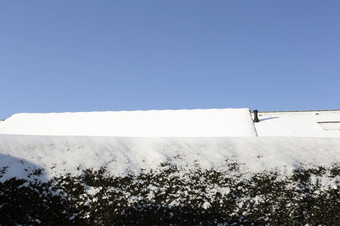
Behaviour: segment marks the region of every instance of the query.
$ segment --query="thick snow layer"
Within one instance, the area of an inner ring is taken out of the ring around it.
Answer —
[[[254,127],[249,109],[207,109],[205,110],[198,109],[194,110],[163,110],[141,111],[94,112],[62,113],[28,114],[30,113],[16,114],[0,124],[0,134],[46,135],[77,136],[107,136],[130,137],[218,137],[241,136],[243,137],[256,136],[256,132]]]
[[[304,112],[264,112],[259,113],[260,122],[254,123],[258,136],[278,136],[301,137],[340,137],[340,111],[308,111]]]
[[[0,169],[8,167],[5,175],[0,180],[5,180],[12,177],[27,178],[30,171],[42,167],[46,173],[40,178],[43,180],[66,173],[79,174],[82,169],[91,168],[98,169],[105,166],[112,175],[123,176],[130,172],[137,174],[143,170],[156,170],[162,163],[169,162],[189,171],[197,165],[203,169],[225,170],[230,162],[238,162],[240,166],[240,173],[269,171],[278,170],[288,174],[299,167],[301,163],[310,166],[329,166],[340,161],[340,138],[280,138],[276,137],[220,138],[133,138],[99,137],[48,136],[0,135]]]

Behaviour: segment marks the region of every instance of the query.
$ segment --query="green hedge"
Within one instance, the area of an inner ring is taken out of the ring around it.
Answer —
[[[71,224],[94,225],[158,225],[162,224],[185,225],[214,225],[219,223],[227,225],[235,224],[256,225],[337,225],[340,221],[340,166],[305,168],[297,169],[290,177],[284,177],[278,172],[266,172],[250,175],[243,175],[238,172],[237,164],[224,172],[213,170],[202,170],[198,168],[192,171],[179,170],[175,165],[165,164],[156,172],[144,172],[138,175],[131,175],[124,177],[112,177],[104,168],[97,170],[87,169],[79,176],[65,175],[43,183],[37,179],[24,180],[13,178],[0,184],[0,220],[2,225],[21,224],[64,225]],[[324,181],[332,181],[331,186],[324,185]],[[43,171],[34,171],[35,176],[39,176]],[[5,174],[4,169],[0,174]]]

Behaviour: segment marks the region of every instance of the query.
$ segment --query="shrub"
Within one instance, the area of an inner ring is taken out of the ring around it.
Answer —
[[[138,175],[130,175],[123,177],[113,177],[103,168],[98,170],[87,169],[79,176],[74,176],[67,174],[43,183],[38,180],[27,180],[12,178],[0,184],[0,218],[3,225],[18,224],[61,224],[108,225],[158,225],[162,224],[185,225],[214,225],[219,223],[223,224],[272,225],[298,225],[302,224],[319,225],[334,225],[340,222],[340,210],[339,175],[340,169],[339,164],[329,168],[321,167],[296,169],[292,175],[285,178],[277,172],[265,172],[253,174],[252,177],[244,177],[239,174],[235,174],[238,168],[236,163],[230,168],[224,172],[213,170],[202,170],[198,167],[193,171],[186,171],[166,162],[158,171],[143,172]],[[331,186],[326,186],[321,182],[326,179],[333,182]]]

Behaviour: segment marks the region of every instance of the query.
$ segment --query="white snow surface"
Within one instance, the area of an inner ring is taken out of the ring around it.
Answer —
[[[197,165],[202,169],[213,169],[224,171],[228,169],[228,162],[238,162],[240,166],[240,173],[272,171],[279,171],[289,174],[301,164],[308,166],[329,166],[340,162],[340,138],[300,138],[256,137],[239,138],[235,137],[211,138],[141,138],[107,137],[45,136],[10,135],[0,135],[0,167],[8,167],[6,173],[0,180],[3,181],[11,177],[28,178],[28,173],[35,169],[44,168],[44,174],[39,178],[43,180],[68,173],[79,175],[82,169],[92,168],[97,169],[106,166],[110,174],[117,176],[124,176],[130,173],[137,174],[144,170],[157,170],[162,163],[168,162],[175,165],[184,170],[194,170]]]
[[[247,137],[256,136],[256,132],[254,127],[249,109],[243,108],[241,109],[205,109],[183,110],[161,110],[139,111],[84,112],[70,113],[26,113],[16,114],[0,123],[0,134],[44,135],[69,136],[105,136],[128,137],[231,137]]]
[[[260,112],[259,115],[260,122],[254,123],[258,136],[262,136],[307,137],[336,137],[340,138],[340,111],[318,111],[284,112]]]
[[[112,112],[64,113],[32,114],[17,114],[0,123],[0,170],[7,169],[0,182],[13,177],[28,178],[33,169],[44,169],[44,174],[38,178],[45,180],[68,173],[77,175],[87,168],[99,169],[104,166],[114,176],[124,176],[130,173],[137,174],[143,171],[156,170],[160,169],[161,164],[166,162],[176,165],[182,170],[194,171],[198,167],[202,169],[214,169],[220,171],[228,171],[229,163],[236,162],[240,165],[239,173],[243,174],[270,171],[281,171],[284,175],[288,175],[302,164],[307,167],[322,166],[329,167],[340,162],[340,141],[339,130],[325,130],[318,123],[338,120],[339,113],[316,114],[308,113],[298,114],[276,113],[272,115],[260,113],[260,123],[255,123],[256,131],[248,109],[210,109],[206,110],[180,110]]]

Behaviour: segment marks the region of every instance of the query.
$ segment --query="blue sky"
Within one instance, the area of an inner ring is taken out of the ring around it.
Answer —
[[[297,1],[226,1],[181,0],[161,1],[157,0],[101,1],[68,0],[48,1],[0,1],[0,118],[7,118],[14,113],[27,112],[61,112],[127,110],[213,108],[236,108],[245,107],[264,111],[285,110],[340,109],[339,93],[340,73],[340,1],[301,0]]]

